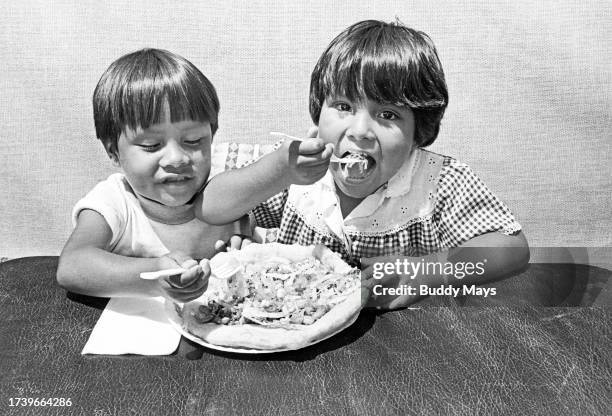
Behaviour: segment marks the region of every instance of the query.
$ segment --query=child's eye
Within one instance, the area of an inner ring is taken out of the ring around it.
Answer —
[[[334,105],[337,110],[343,112],[350,112],[351,110],[351,106],[348,104],[343,102],[339,102]]]
[[[195,146],[200,144],[203,140],[203,139],[201,136],[200,138],[194,139],[184,140],[184,142],[185,144]]]
[[[388,120],[395,120],[399,118],[399,116],[395,113],[391,111],[387,110],[383,111],[382,111],[379,116],[383,119]]]
[[[154,143],[152,144],[139,144],[138,146],[144,150],[149,152],[153,152],[159,149],[160,145],[159,143]]]

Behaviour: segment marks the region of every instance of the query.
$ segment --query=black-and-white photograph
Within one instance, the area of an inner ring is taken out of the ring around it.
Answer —
[[[2,152],[0,211],[0,413],[10,415],[608,415],[612,413],[612,164],[612,4],[608,1],[332,1],[56,1],[30,0],[6,4],[0,19],[0,148]]]

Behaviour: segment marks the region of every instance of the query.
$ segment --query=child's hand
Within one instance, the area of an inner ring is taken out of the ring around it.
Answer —
[[[285,164],[286,179],[290,184],[307,185],[311,184],[322,178],[325,174],[328,168],[333,151],[333,144],[324,144],[324,141],[318,138],[310,138],[302,141],[294,140],[287,140],[283,142],[280,148],[276,151],[279,156],[280,162]]]
[[[306,137],[311,138],[316,138],[318,135],[318,126],[311,126],[307,131]]]
[[[418,283],[407,275],[386,274],[380,279],[373,278],[373,268],[370,264],[362,272],[362,284],[361,288],[362,302],[365,308],[388,309],[395,309],[407,307],[421,298],[418,294],[418,290],[413,294],[408,293],[400,295],[390,295],[385,293],[385,289],[393,288],[418,287]]]
[[[180,275],[176,275],[164,278],[159,278],[157,281],[163,295],[176,301],[183,302],[188,302],[201,296],[205,291],[208,285],[208,281],[210,274],[210,267],[207,260],[204,260],[198,264],[198,262],[185,254],[178,252],[172,252],[160,258],[160,270],[176,268],[182,268],[186,270]]]
[[[217,241],[214,246],[217,253],[222,252],[236,250],[240,250],[253,242],[251,237],[241,234],[234,234],[226,243],[222,240]]]

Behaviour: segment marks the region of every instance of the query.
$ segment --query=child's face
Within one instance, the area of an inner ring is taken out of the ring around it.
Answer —
[[[167,107],[161,123],[153,125],[146,129],[125,130],[118,139],[118,161],[129,183],[139,196],[172,207],[184,205],[199,191],[209,176],[211,144],[212,137],[210,123],[187,120],[171,123]]]
[[[334,144],[336,156],[343,157],[350,153],[359,154],[361,158],[367,158],[368,164],[365,171],[356,166],[345,170],[339,163],[331,163],[330,168],[336,184],[342,193],[352,198],[364,198],[373,193],[396,173],[408,157],[415,146],[414,139],[415,122],[412,110],[406,106],[378,103],[367,98],[362,102],[352,102],[345,97],[335,96],[327,99],[321,109],[318,134],[324,141]]]

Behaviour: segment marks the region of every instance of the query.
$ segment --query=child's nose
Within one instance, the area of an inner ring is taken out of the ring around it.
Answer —
[[[190,159],[188,153],[184,150],[180,144],[172,140],[166,144],[165,151],[159,164],[163,167],[178,167],[183,166],[189,163]]]
[[[373,121],[371,116],[368,111],[362,110],[358,111],[351,117],[350,124],[346,132],[346,135],[355,140],[360,140],[364,139],[371,140],[375,138],[375,134],[373,130]]]

